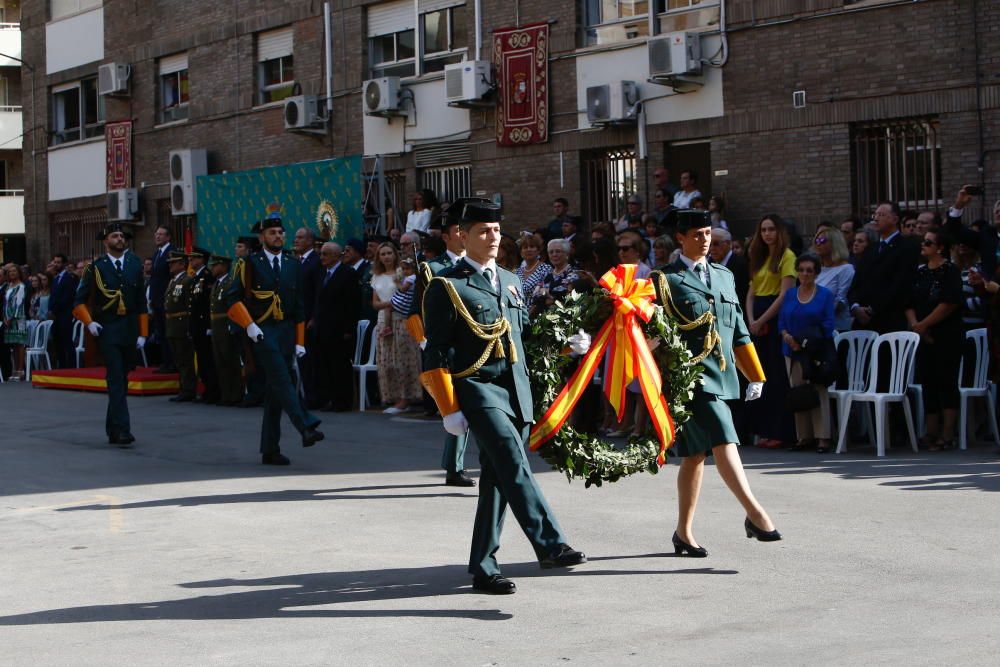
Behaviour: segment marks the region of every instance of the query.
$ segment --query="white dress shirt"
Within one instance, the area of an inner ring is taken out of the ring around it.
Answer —
[[[477,263],[466,255],[465,261],[481,275],[483,275],[485,269],[489,268],[492,272],[492,281],[490,281],[494,289],[499,292],[500,284],[496,264],[494,259],[491,259],[484,265]]]

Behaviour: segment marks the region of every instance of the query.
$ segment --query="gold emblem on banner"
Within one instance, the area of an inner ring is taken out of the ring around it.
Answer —
[[[323,200],[317,208],[316,225],[319,234],[324,240],[328,240],[336,236],[339,222],[337,214],[333,206],[329,201]]]

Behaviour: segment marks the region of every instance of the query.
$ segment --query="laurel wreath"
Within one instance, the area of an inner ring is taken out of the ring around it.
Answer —
[[[582,329],[593,336],[612,314],[612,303],[607,291],[597,290],[591,293],[571,292],[565,299],[558,301],[534,319],[531,326],[531,336],[524,341],[532,390],[535,418],[538,422],[556,398],[575,367],[576,360],[564,354],[570,336]],[[626,446],[619,447],[595,434],[577,431],[570,424],[571,419],[536,452],[554,468],[565,473],[568,480],[584,479],[586,489],[593,485],[600,486],[640,472],[658,473],[657,461],[660,442],[651,428],[639,436],[631,436]],[[646,338],[658,340],[660,344],[652,353],[662,376],[662,389],[678,434],[691,416],[687,409],[701,376],[701,366],[690,362],[694,356],[680,337],[676,323],[657,304],[654,315],[643,327]]]

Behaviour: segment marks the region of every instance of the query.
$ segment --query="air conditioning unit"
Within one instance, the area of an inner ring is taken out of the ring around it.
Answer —
[[[702,70],[700,37],[699,33],[679,32],[673,32],[660,37],[652,38],[647,41],[650,77],[652,80],[700,75]]]
[[[587,87],[586,92],[588,121],[593,125],[634,121],[636,117],[636,105],[639,100],[638,86],[632,81],[617,81],[609,84]]]
[[[177,149],[169,152],[170,188],[171,214],[176,215],[193,215],[197,212],[196,189],[196,176],[207,175],[207,151],[203,149]]]
[[[383,77],[365,81],[363,85],[363,100],[364,110],[367,115],[391,115],[400,111],[400,82],[399,77]]]
[[[295,130],[322,127],[325,119],[320,115],[318,98],[314,95],[300,95],[286,98],[284,105],[284,130]]]
[[[107,192],[107,220],[120,222],[125,221],[132,221],[137,217],[138,211],[138,191],[134,188],[126,188],[112,190]]]
[[[482,60],[475,60],[445,65],[445,78],[446,98],[449,103],[479,101],[492,91],[491,78],[491,62]]]
[[[98,91],[99,95],[111,95],[128,91],[128,81],[130,73],[130,67],[127,65],[116,63],[101,64],[98,69]]]

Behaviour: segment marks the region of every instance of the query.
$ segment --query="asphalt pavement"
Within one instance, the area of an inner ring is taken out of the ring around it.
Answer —
[[[675,465],[592,490],[566,479],[532,454],[540,483],[573,546],[588,553],[590,562],[570,572],[539,569],[515,520],[509,516],[499,557],[518,594],[499,597],[473,593],[466,565],[477,492],[445,486],[439,465],[443,432],[438,422],[370,413],[323,414],[326,440],[306,450],[286,420],[283,450],[293,461],[287,469],[259,465],[260,410],[168,403],[164,397],[130,398],[136,448],[114,449],[104,440],[104,395],[33,389],[20,382],[0,386],[0,665],[698,665],[995,664],[1000,645],[1000,456],[987,444],[962,452],[914,453],[900,443],[881,460],[868,445],[842,455],[741,448],[751,486],[786,539],[766,544],[745,538],[741,509],[709,465],[697,514],[696,536],[709,553],[706,559],[676,558],[669,543],[676,515]],[[478,456],[472,447],[466,461],[475,476]]]

